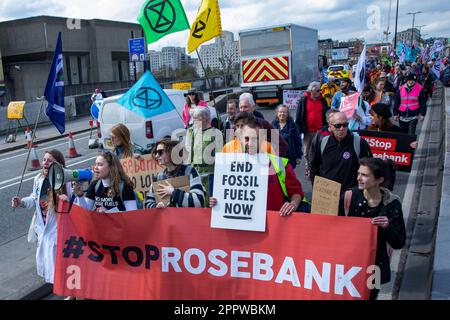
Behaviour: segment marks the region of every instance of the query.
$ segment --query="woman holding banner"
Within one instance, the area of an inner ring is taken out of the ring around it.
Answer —
[[[79,183],[74,183],[74,192],[78,197],[76,203],[87,210],[102,213],[112,213],[137,210],[137,204],[132,183],[129,178],[125,173],[119,160],[112,152],[104,152],[97,156],[94,168],[94,180],[90,185],[84,197],[83,196],[84,193]]]
[[[381,278],[379,283],[383,284],[389,282],[391,277],[390,262],[387,245],[394,249],[400,249],[405,245],[406,235],[403,217],[401,199],[382,186],[388,184],[393,170],[391,164],[377,158],[362,158],[359,162],[360,166],[358,172],[358,186],[345,192],[340,201],[339,216],[348,216],[370,218],[373,225],[379,227],[377,242],[376,258],[375,263],[380,268]],[[376,299],[380,287],[371,289],[370,300]]]
[[[183,152],[183,145],[176,141],[172,141],[169,137],[156,142],[153,154],[159,165],[165,168],[163,172],[158,173],[156,180],[152,183],[145,205],[146,208],[182,207],[192,207],[199,208],[204,207],[205,199],[205,192],[202,183],[201,178],[196,169],[189,165],[183,165],[181,157],[176,161],[172,157],[180,154],[176,152]],[[180,187],[176,187],[170,182],[166,180],[181,177],[186,177],[186,185]]]
[[[65,160],[63,155],[59,150],[54,150],[45,151],[42,171],[36,176],[34,180],[32,193],[27,197],[23,198],[15,197],[12,200],[12,207],[16,208],[20,207],[29,209],[36,207],[32,220],[28,234],[28,242],[37,242],[36,261],[37,271],[38,275],[44,278],[45,282],[53,284],[56,252],[57,228],[57,211],[58,199],[53,202],[53,195],[48,178],[48,170],[52,163],[57,162],[65,167]],[[57,193],[71,195],[71,191],[70,182]]]
[[[143,150],[137,146],[132,143],[130,133],[128,128],[124,124],[120,123],[111,128],[110,135],[111,141],[114,147],[113,152],[119,159],[127,158],[138,157],[143,154]]]
[[[372,106],[370,111],[371,123],[367,130],[373,130],[381,132],[403,133],[402,129],[391,122],[392,114],[390,108],[387,104],[381,103],[377,103]],[[416,140],[410,144],[411,148],[416,149],[418,144]]]

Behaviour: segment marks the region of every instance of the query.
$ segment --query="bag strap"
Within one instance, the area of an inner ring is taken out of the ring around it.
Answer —
[[[345,216],[348,216],[350,208],[351,201],[352,195],[352,190],[349,190],[345,192],[344,199],[344,204]]]
[[[358,161],[360,157],[360,148],[361,150],[360,144],[361,140],[360,136],[353,136],[353,144],[354,150],[357,156]]]
[[[322,138],[320,146],[321,155],[323,155],[326,145],[330,137],[331,136],[324,136],[326,137]]]

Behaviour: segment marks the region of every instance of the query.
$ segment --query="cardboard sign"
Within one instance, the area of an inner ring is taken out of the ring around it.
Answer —
[[[311,213],[316,214],[320,214],[331,215],[338,216],[340,196],[341,184],[336,182],[319,176],[315,176],[314,183],[312,198],[312,204]]]
[[[269,233],[249,232],[210,228],[210,208],[178,208],[148,209],[106,215],[87,211],[75,204],[69,214],[58,214],[58,219],[54,290],[56,295],[105,300],[236,300],[241,302],[245,300],[357,300],[368,299],[370,294],[367,284],[374,273],[367,268],[375,263],[377,240],[377,227],[371,224],[371,219],[303,214],[293,214],[288,217],[280,217],[279,212],[267,211],[267,226]]]
[[[217,153],[216,157],[214,177],[214,197],[218,202],[216,206],[212,209],[211,224],[211,228],[219,228],[265,232],[266,224],[267,195],[269,167],[269,158],[267,154],[252,155],[240,153]]]
[[[150,189],[152,182],[158,173],[163,171],[163,168],[160,167],[151,155],[142,155],[140,159],[128,158],[130,159],[121,159],[120,161],[124,170],[127,175],[132,181],[134,186],[134,190],[141,193],[145,200]]]
[[[414,150],[410,145],[412,142],[417,141],[417,136],[405,134],[389,132],[381,132],[369,130],[362,130],[359,135],[367,141],[374,157],[384,159],[392,159],[398,166],[398,170],[402,171],[411,172],[414,154]]]
[[[358,105],[358,102],[360,94],[358,92],[341,98],[341,102],[339,110],[344,113],[345,113],[348,119],[350,120],[353,116],[355,112]]]
[[[158,191],[161,190],[161,186],[165,186],[167,181],[168,182],[176,189],[181,189],[182,191],[189,192],[190,188],[190,183],[189,176],[182,176],[180,177],[172,178],[155,182],[154,183],[154,192],[156,203],[157,204],[161,202],[162,202],[167,205],[170,201],[170,196],[161,197],[158,195]]]
[[[284,105],[290,109],[288,110],[297,110],[299,101],[304,94],[305,91],[297,90],[283,90],[283,105]]]
[[[24,118],[24,107],[26,103],[26,101],[14,101],[10,102],[7,108],[7,117],[9,120],[18,119],[20,119],[19,120]]]

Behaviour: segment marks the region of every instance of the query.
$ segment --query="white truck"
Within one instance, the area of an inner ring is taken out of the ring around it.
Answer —
[[[286,25],[273,26],[241,31],[239,33],[241,60],[241,88],[252,93],[257,104],[261,106],[277,105],[283,102],[283,90],[304,90],[311,81],[319,81],[318,58],[319,54],[318,47],[318,31],[313,29],[293,24],[284,24]]]

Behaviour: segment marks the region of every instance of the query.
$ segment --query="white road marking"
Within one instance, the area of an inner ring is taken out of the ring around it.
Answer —
[[[76,162],[66,166],[69,168],[85,162],[92,160],[96,158],[96,155],[95,157],[91,157],[83,160],[81,161]],[[6,189],[16,185],[20,184],[20,180],[16,182],[6,186],[0,187],[0,190]],[[23,180],[23,182],[26,182],[34,179],[34,178],[37,174],[37,172],[33,172],[26,175],[27,176],[33,175],[33,177],[26,179]],[[18,176],[11,180],[22,178],[21,177],[21,176]]]
[[[2,159],[0,159],[0,162],[5,161],[19,157],[25,156],[28,154],[27,152],[22,154],[17,155]],[[46,146],[46,149],[51,148],[55,148],[55,147],[63,145],[68,144],[67,140],[66,142],[57,144],[56,145],[52,145]],[[88,138],[88,136],[84,136],[86,137],[77,138],[79,139],[74,139],[74,142]],[[38,147],[42,148],[40,147],[47,145],[45,144],[50,144],[55,142],[51,142],[40,145],[39,143]],[[22,151],[21,149],[20,151]]]

